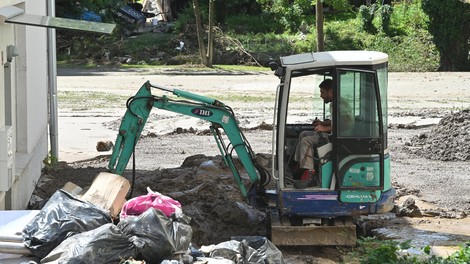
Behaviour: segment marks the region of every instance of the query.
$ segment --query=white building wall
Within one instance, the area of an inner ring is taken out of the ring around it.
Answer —
[[[15,160],[15,180],[10,190],[6,192],[0,192],[0,209],[25,209],[41,173],[43,159],[47,156],[48,147],[47,140],[47,104],[48,75],[47,70],[47,30],[43,28],[10,24],[0,25],[0,33],[3,28],[13,28],[4,39],[3,33],[0,43],[0,49],[4,50],[6,45],[16,45],[19,55],[14,60],[12,85],[14,86],[14,101],[12,106],[14,115],[13,122],[16,147]],[[46,15],[46,0],[35,0],[13,1],[0,0],[0,7],[11,4],[24,9],[26,13],[41,15]],[[3,115],[4,110],[0,105],[0,116]],[[0,76],[0,83],[3,83],[4,76]]]
[[[0,53],[1,57],[0,64],[1,62],[0,73],[0,128],[0,132],[4,132],[6,128],[6,116],[8,111],[13,118],[14,105],[8,109],[6,109],[7,101],[14,102],[13,95],[9,100],[6,95],[5,84],[5,67],[7,64],[7,46],[15,43],[14,34],[14,25],[4,25],[0,25]],[[11,173],[11,167],[9,172],[7,169],[7,160],[4,158],[7,152],[7,150],[3,144],[0,150],[2,158],[0,162],[0,175],[2,186],[0,186],[0,209],[8,208],[11,200],[11,191],[8,191],[10,184],[5,184],[9,182],[8,178],[11,176],[7,175]],[[10,1],[0,0],[0,7],[9,4]],[[1,139],[0,140],[5,141],[4,134],[0,134]],[[11,68],[15,68],[15,63],[12,62]],[[14,126],[12,123],[13,135],[14,136]],[[13,137],[12,142],[15,141]],[[10,165],[14,167],[14,164]]]

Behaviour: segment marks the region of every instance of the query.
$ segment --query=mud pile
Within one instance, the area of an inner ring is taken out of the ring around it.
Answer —
[[[449,161],[470,161],[470,109],[466,109],[461,111],[444,116],[437,125],[434,126],[429,133],[422,133],[411,138],[411,142],[407,144],[407,150],[412,153],[421,156],[434,160]]]

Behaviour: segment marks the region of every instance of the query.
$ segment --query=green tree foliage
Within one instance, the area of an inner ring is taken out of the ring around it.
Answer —
[[[380,10],[382,26],[382,30],[386,33],[390,33],[391,18],[393,11],[393,7],[387,4],[386,4],[382,6],[381,6]]]
[[[374,33],[376,30],[373,24],[374,16],[375,18],[375,12],[377,7],[376,3],[371,5],[361,5],[359,9],[359,13],[361,24],[362,29],[367,32],[372,33]]]
[[[382,31],[386,33],[390,33],[391,19],[393,11],[393,7],[387,4],[383,5],[374,3],[374,4],[366,6],[367,5],[361,5],[359,9],[358,15],[361,22],[361,27],[363,30],[372,34],[376,33],[377,30],[373,22],[377,12],[379,13],[381,20],[380,19]]]
[[[302,22],[312,26],[315,22],[315,7],[316,1],[308,0],[255,0],[261,5],[262,9],[266,12],[272,13],[277,21],[278,21],[284,26],[285,30],[289,30],[291,32],[297,32]],[[352,8],[348,0],[322,0],[322,3],[331,7],[335,10],[346,10]]]
[[[449,0],[445,1],[439,0],[422,0],[422,7],[424,11],[429,17],[429,24],[428,22],[429,31],[433,36],[435,44],[440,54],[440,62],[439,71],[461,71],[470,70],[469,52],[470,48],[469,40],[470,36],[470,3],[459,0]]]

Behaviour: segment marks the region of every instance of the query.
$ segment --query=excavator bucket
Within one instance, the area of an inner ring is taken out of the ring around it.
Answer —
[[[271,241],[277,246],[307,246],[311,245],[322,246],[354,246],[356,243],[356,227],[351,218],[339,218],[334,220],[332,225],[317,225],[297,226],[293,226],[289,223],[283,222],[278,218],[272,216],[271,223]]]

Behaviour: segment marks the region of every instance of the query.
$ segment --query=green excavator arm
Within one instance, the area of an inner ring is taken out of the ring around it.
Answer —
[[[154,85],[147,81],[139,90],[135,96],[129,98],[126,103],[127,110],[122,120],[109,163],[108,168],[111,172],[122,175],[125,170],[152,109],[157,108],[205,120],[211,123],[210,128],[216,141],[225,163],[231,170],[234,176],[236,182],[244,198],[248,196],[248,192],[234,163],[232,157],[232,150],[235,150],[241,163],[249,176],[251,183],[257,187],[262,187],[266,181],[266,173],[256,162],[254,154],[239,127],[234,114],[230,107],[215,99],[176,89],[170,89],[165,87]],[[156,96],[151,93],[152,88],[162,89],[186,100],[175,100],[170,98],[165,95],[161,96]],[[226,144],[220,130],[224,131],[226,136],[230,142]]]

